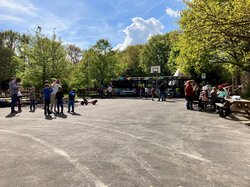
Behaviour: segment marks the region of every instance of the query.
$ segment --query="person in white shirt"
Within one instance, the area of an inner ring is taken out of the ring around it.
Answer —
[[[50,108],[51,106],[51,112],[53,108],[55,113],[56,111],[56,106],[57,108],[56,101],[56,93],[58,92],[58,88],[62,85],[60,85],[60,81],[57,79],[51,84],[52,94],[51,92],[51,97],[50,101],[51,103]]]
[[[112,97],[112,86],[110,84],[107,90],[107,94],[109,94],[106,96],[111,97]]]
[[[148,99],[148,88],[146,86],[144,89],[145,99]]]

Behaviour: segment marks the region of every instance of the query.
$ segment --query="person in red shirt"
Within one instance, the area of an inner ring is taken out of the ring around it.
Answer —
[[[194,94],[193,92],[193,88],[191,84],[191,81],[187,81],[185,87],[185,94],[186,102],[187,100],[186,106],[188,110],[193,110],[193,98]]]

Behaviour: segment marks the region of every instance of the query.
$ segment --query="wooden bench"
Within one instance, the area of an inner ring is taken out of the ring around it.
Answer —
[[[225,101],[225,105],[229,107],[232,112],[243,112],[241,111],[248,113],[246,114],[250,115],[250,100],[241,99],[237,100],[233,99],[225,99],[226,103]]]
[[[224,104],[220,103],[215,103],[215,105],[219,108],[224,108],[225,107]]]

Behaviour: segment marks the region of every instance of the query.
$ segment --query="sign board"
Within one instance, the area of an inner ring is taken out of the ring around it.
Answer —
[[[160,66],[151,66],[151,73],[157,74],[155,73],[161,73],[161,69]]]
[[[202,79],[206,79],[206,73],[201,73],[201,77]]]

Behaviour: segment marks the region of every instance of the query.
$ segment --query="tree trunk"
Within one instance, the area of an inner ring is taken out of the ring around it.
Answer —
[[[250,94],[250,72],[244,72],[242,76],[241,83],[242,81],[242,93],[244,96],[248,96],[249,98]]]

